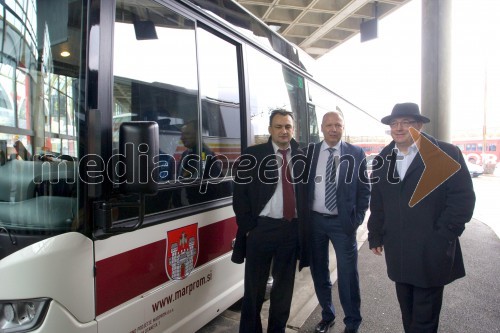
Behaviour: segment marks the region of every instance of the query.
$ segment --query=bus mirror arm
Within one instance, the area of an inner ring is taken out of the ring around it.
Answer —
[[[145,195],[141,193],[138,201],[124,202],[95,202],[95,218],[97,229],[94,235],[97,238],[105,238],[112,235],[133,231],[138,229],[143,225],[145,213],[144,207]],[[112,216],[112,209],[122,207],[134,207],[139,209],[138,221],[133,226],[117,227],[113,227]]]

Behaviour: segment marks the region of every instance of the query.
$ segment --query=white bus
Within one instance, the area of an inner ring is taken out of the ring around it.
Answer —
[[[208,1],[98,0],[3,1],[0,7],[0,72],[4,98],[11,103],[3,109],[0,127],[0,323],[0,332],[84,333],[195,332],[239,299],[243,292],[243,266],[230,262],[236,225],[232,204],[232,166],[243,148],[267,138],[269,111],[277,107],[293,110],[297,122],[296,137],[301,144],[319,140],[319,124],[323,113],[340,106],[344,113],[356,113],[356,108],[315,81],[308,72],[311,59],[231,0]],[[178,171],[185,155],[197,156],[188,177]],[[216,175],[207,173],[209,157],[212,161]],[[188,134],[188,125],[196,130]]]

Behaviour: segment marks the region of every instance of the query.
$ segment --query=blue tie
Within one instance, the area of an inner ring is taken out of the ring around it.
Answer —
[[[327,148],[330,154],[327,161],[326,171],[325,188],[325,205],[327,209],[333,212],[337,206],[336,199],[336,166],[334,160],[334,154],[335,148]]]

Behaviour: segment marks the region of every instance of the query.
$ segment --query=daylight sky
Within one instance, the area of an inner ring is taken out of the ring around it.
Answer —
[[[395,103],[412,101],[420,104],[421,36],[421,0],[413,0],[379,21],[377,39],[363,43],[359,42],[359,34],[316,61],[321,69],[319,78],[325,85],[378,118],[388,115]],[[487,126],[500,128],[500,20],[496,17],[500,11],[500,0],[474,0],[472,5],[470,0],[452,0],[452,83],[451,92],[452,132],[472,128],[482,129],[484,111],[486,110]]]

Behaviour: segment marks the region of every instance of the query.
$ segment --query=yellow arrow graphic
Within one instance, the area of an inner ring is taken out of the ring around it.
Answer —
[[[413,207],[417,204],[460,169],[461,165],[423,135],[417,130],[411,127],[409,130],[422,158],[425,167],[417,186],[409,202],[409,206]]]

